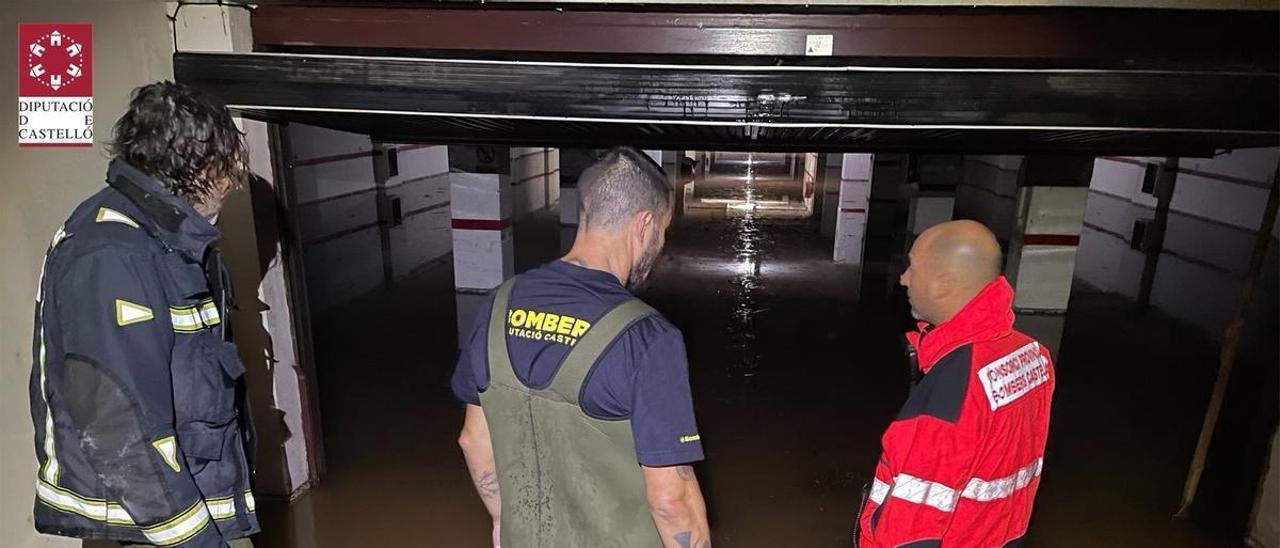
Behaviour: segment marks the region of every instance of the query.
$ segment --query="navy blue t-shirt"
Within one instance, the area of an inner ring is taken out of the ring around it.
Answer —
[[[651,315],[628,327],[603,354],[585,380],[579,405],[588,416],[605,420],[630,419],[639,463],[648,466],[667,466],[703,460],[703,453],[694,417],[686,353],[681,332],[661,315]],[[540,387],[549,385],[572,345],[611,308],[634,297],[613,274],[557,260],[520,275],[512,288],[507,316],[507,348],[517,377],[527,386]],[[464,342],[452,381],[453,393],[463,402],[480,406],[479,393],[488,387],[487,334],[493,299],[492,294],[479,309],[468,338]],[[536,340],[537,326],[529,325],[534,317],[542,324],[555,314],[556,336]]]

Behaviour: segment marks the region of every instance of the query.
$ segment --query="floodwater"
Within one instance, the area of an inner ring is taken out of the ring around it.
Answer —
[[[904,300],[883,273],[894,270],[832,264],[832,241],[819,237],[816,221],[802,216],[807,205],[796,181],[779,165],[726,162],[684,197],[669,233],[667,250],[642,296],[683,330],[689,353],[696,408],[707,459],[696,467],[706,498],[717,547],[848,546],[852,514],[877,459],[880,435],[905,398],[909,383],[901,334],[909,325]],[[327,471],[320,483],[292,504],[276,500],[259,504],[264,532],[254,540],[259,547],[484,546],[488,538],[488,518],[473,490],[455,439],[463,415],[446,388],[457,348],[451,265],[444,263],[423,269],[394,288],[369,295],[317,321],[316,338]],[[1029,539],[1032,546],[1096,546],[1235,547],[1243,544],[1202,525],[1173,519],[1216,365],[1217,346],[1210,336],[1158,312],[1136,310],[1128,300],[1077,283],[1067,315],[1020,318],[1020,326],[1044,340],[1062,341],[1055,356],[1059,379],[1043,482]],[[515,225],[516,262],[521,270],[555,257],[560,245],[555,211],[531,215]]]

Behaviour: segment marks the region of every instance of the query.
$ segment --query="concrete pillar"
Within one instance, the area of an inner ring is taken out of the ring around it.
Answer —
[[[392,154],[397,154],[397,144],[374,144],[373,167],[375,186],[375,197],[381,253],[381,261],[383,273],[383,286],[388,289],[393,285],[395,274],[390,231],[392,225],[397,221],[394,214],[392,201],[387,191],[387,182],[390,177],[390,158]]]
[[[825,155],[826,160],[823,166],[824,173],[822,179],[822,186],[820,191],[823,195],[820,217],[820,234],[825,237],[834,237],[840,208],[840,197],[841,177],[844,155],[834,153]]]
[[[1088,192],[1087,187],[1022,187],[1019,193],[1019,213],[1014,235],[1009,247],[1006,274],[1016,291],[1015,309],[1037,311],[1064,312],[1067,307]]]
[[[1093,158],[1032,156],[1023,161],[1019,182],[1016,222],[1007,255],[1006,274],[1016,291],[1015,309],[1029,311],[1064,312],[1067,308],[1088,193],[1088,186],[1092,176]]]
[[[519,220],[531,213],[541,210],[547,206],[547,158],[546,149],[541,147],[510,147],[510,178],[513,195],[513,220]]]
[[[220,245],[228,262],[239,313],[230,316],[240,356],[246,367],[246,384],[258,437],[256,490],[261,494],[294,496],[319,477],[323,464],[314,364],[310,358],[310,326],[301,261],[275,260],[280,257],[300,258],[301,253],[282,254],[279,225],[290,220],[276,218],[274,204],[276,199],[286,199],[279,181],[274,179],[273,154],[268,124],[236,118],[244,134],[252,171],[256,176],[247,188],[230,195],[218,222],[223,235]],[[236,6],[186,5],[179,8],[169,3],[168,10],[176,15],[173,23],[175,44],[180,51],[252,51],[252,37],[248,10]]]
[[[547,175],[545,183],[546,193],[546,201],[547,207],[551,207],[559,202],[560,196],[560,150],[557,148],[544,148],[545,159],[544,161],[547,171]]]
[[[927,191],[921,191],[917,189],[916,194],[911,200],[908,222],[908,228],[913,235],[917,236],[932,226],[952,220],[955,200],[954,194],[945,194],[931,193]]]
[[[913,192],[908,180],[910,156],[905,154],[876,154],[874,159],[868,211],[867,235],[869,239],[886,241],[885,251],[892,249],[886,242],[894,242],[910,234],[904,234],[906,226],[905,213]],[[907,246],[911,245],[908,238]]]
[[[954,218],[975,220],[981,222],[993,231],[997,238],[1006,249],[1011,239],[1017,211],[1019,178],[1024,160],[1024,156],[999,156],[965,155],[964,160],[963,176],[957,191]]]
[[[818,169],[819,155],[816,153],[806,153],[800,156],[802,172],[801,182],[802,192],[802,200],[804,204],[807,216],[813,214],[817,198],[815,189],[818,178]]]
[[[911,234],[917,236],[930,227],[953,219],[956,189],[963,175],[963,157],[956,155],[920,155],[915,157],[915,180],[912,185],[913,192],[909,206],[907,226]]]
[[[453,255],[459,336],[463,337],[468,332],[477,309],[483,301],[485,295],[515,273],[512,221],[513,213],[513,191],[509,173],[502,173],[511,165],[509,148],[493,146],[451,146],[449,152]]]
[[[678,210],[682,215],[687,213],[692,204],[695,202],[695,197],[697,178],[688,181],[675,191],[679,192],[678,203]]]
[[[839,263],[861,265],[863,256],[867,224],[867,219],[874,155],[870,154],[843,154],[839,199],[839,212],[835,229],[834,262]]]

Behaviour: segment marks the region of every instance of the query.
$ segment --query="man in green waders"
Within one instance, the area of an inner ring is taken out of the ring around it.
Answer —
[[[690,463],[703,459],[689,388],[687,361],[681,331],[630,292],[644,282],[662,248],[671,218],[671,191],[660,168],[642,153],[632,148],[612,149],[579,177],[580,226],[573,247],[566,256],[504,282],[480,311],[460,357],[452,384],[455,395],[467,405],[460,441],[475,486],[492,518],[494,547],[709,547],[710,539],[703,497]]]

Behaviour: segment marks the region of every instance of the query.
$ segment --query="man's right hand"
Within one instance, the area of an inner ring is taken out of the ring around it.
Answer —
[[[687,465],[664,467],[642,467],[646,484],[646,494],[653,518],[666,548],[709,548],[711,544],[704,500],[692,466]]]

